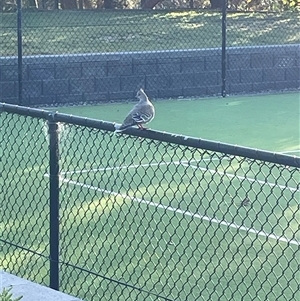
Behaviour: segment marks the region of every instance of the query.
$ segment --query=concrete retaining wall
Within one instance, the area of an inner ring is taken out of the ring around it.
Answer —
[[[138,87],[144,87],[152,98],[158,97],[162,98],[169,97],[209,96],[221,94],[221,49],[207,49],[168,51],[97,54],[30,56],[23,58],[23,104],[26,105],[78,103],[112,101],[126,99],[132,99]],[[254,93],[272,90],[277,91],[285,89],[300,89],[300,45],[281,45],[279,46],[232,47],[227,49],[227,73],[226,90],[227,94]],[[13,103],[18,103],[18,70],[16,57],[1,57],[0,62],[0,93],[2,102]]]
[[[9,292],[13,294],[13,299],[17,298],[22,296],[21,301],[82,301],[81,299],[53,290],[49,288],[30,281],[24,279],[8,273],[1,271],[0,274],[0,293],[4,289],[12,288],[11,292]]]

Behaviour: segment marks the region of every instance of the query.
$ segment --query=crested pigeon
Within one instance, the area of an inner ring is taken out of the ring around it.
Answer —
[[[148,97],[142,88],[140,89],[139,89],[136,96],[139,100],[139,101],[132,109],[128,114],[121,125],[115,125],[115,132],[121,132],[130,127],[137,125],[140,129],[144,129],[145,128],[141,125],[149,122],[154,118],[155,114],[155,110],[153,105],[150,101]]]

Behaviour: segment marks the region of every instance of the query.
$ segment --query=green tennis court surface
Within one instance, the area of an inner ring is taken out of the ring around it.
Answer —
[[[176,300],[284,300],[295,300],[298,291],[299,265],[297,254],[300,242],[299,223],[299,170],[295,168],[179,146],[61,124],[60,128],[61,168],[61,230],[62,290],[84,296],[89,300],[166,300],[153,294]],[[299,96],[296,92],[288,94],[196,100],[166,100],[154,102],[158,114],[149,127],[155,129],[237,144],[295,155],[299,155]],[[13,179],[9,184],[6,180],[1,184],[10,199],[22,204],[22,221],[10,225],[10,234],[15,238],[35,246],[42,253],[47,245],[47,209],[48,195],[41,191],[40,185],[48,186],[47,140],[44,122],[22,117],[17,118],[6,115],[1,123],[1,127],[12,132],[6,146],[12,150],[5,160],[4,178]],[[121,122],[133,103],[60,108],[58,111],[111,121]],[[72,268],[64,263],[72,264],[114,280],[151,292],[152,295],[116,283]],[[30,278],[30,266],[39,265],[43,275],[47,276],[47,269],[38,259],[35,263],[28,261],[26,275]],[[16,204],[10,201],[4,218],[8,222],[16,212]],[[9,160],[10,156],[22,159],[21,166],[16,166],[16,162]],[[242,204],[247,198],[250,203]]]
[[[154,101],[156,109],[156,117],[147,127],[157,130],[198,137],[206,139],[241,145],[273,151],[284,152],[288,152],[293,155],[300,155],[300,99],[298,91],[293,93],[289,93],[246,96],[232,96],[225,98],[213,98],[182,100],[160,100]],[[132,99],[132,102],[126,104],[122,103],[108,104],[93,106],[81,106],[75,107],[57,108],[58,111],[71,114],[120,123],[137,100]]]

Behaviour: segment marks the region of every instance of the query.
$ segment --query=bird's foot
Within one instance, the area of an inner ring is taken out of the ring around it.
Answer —
[[[138,128],[141,130],[145,130],[148,129],[144,127],[140,124],[138,124]]]

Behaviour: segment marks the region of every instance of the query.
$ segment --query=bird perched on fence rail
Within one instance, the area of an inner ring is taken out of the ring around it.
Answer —
[[[155,114],[155,110],[153,105],[146,94],[143,89],[139,89],[136,96],[139,100],[139,101],[132,109],[128,114],[121,125],[115,125],[115,132],[121,132],[130,127],[137,125],[140,129],[145,129],[142,125],[148,123],[154,118]]]

